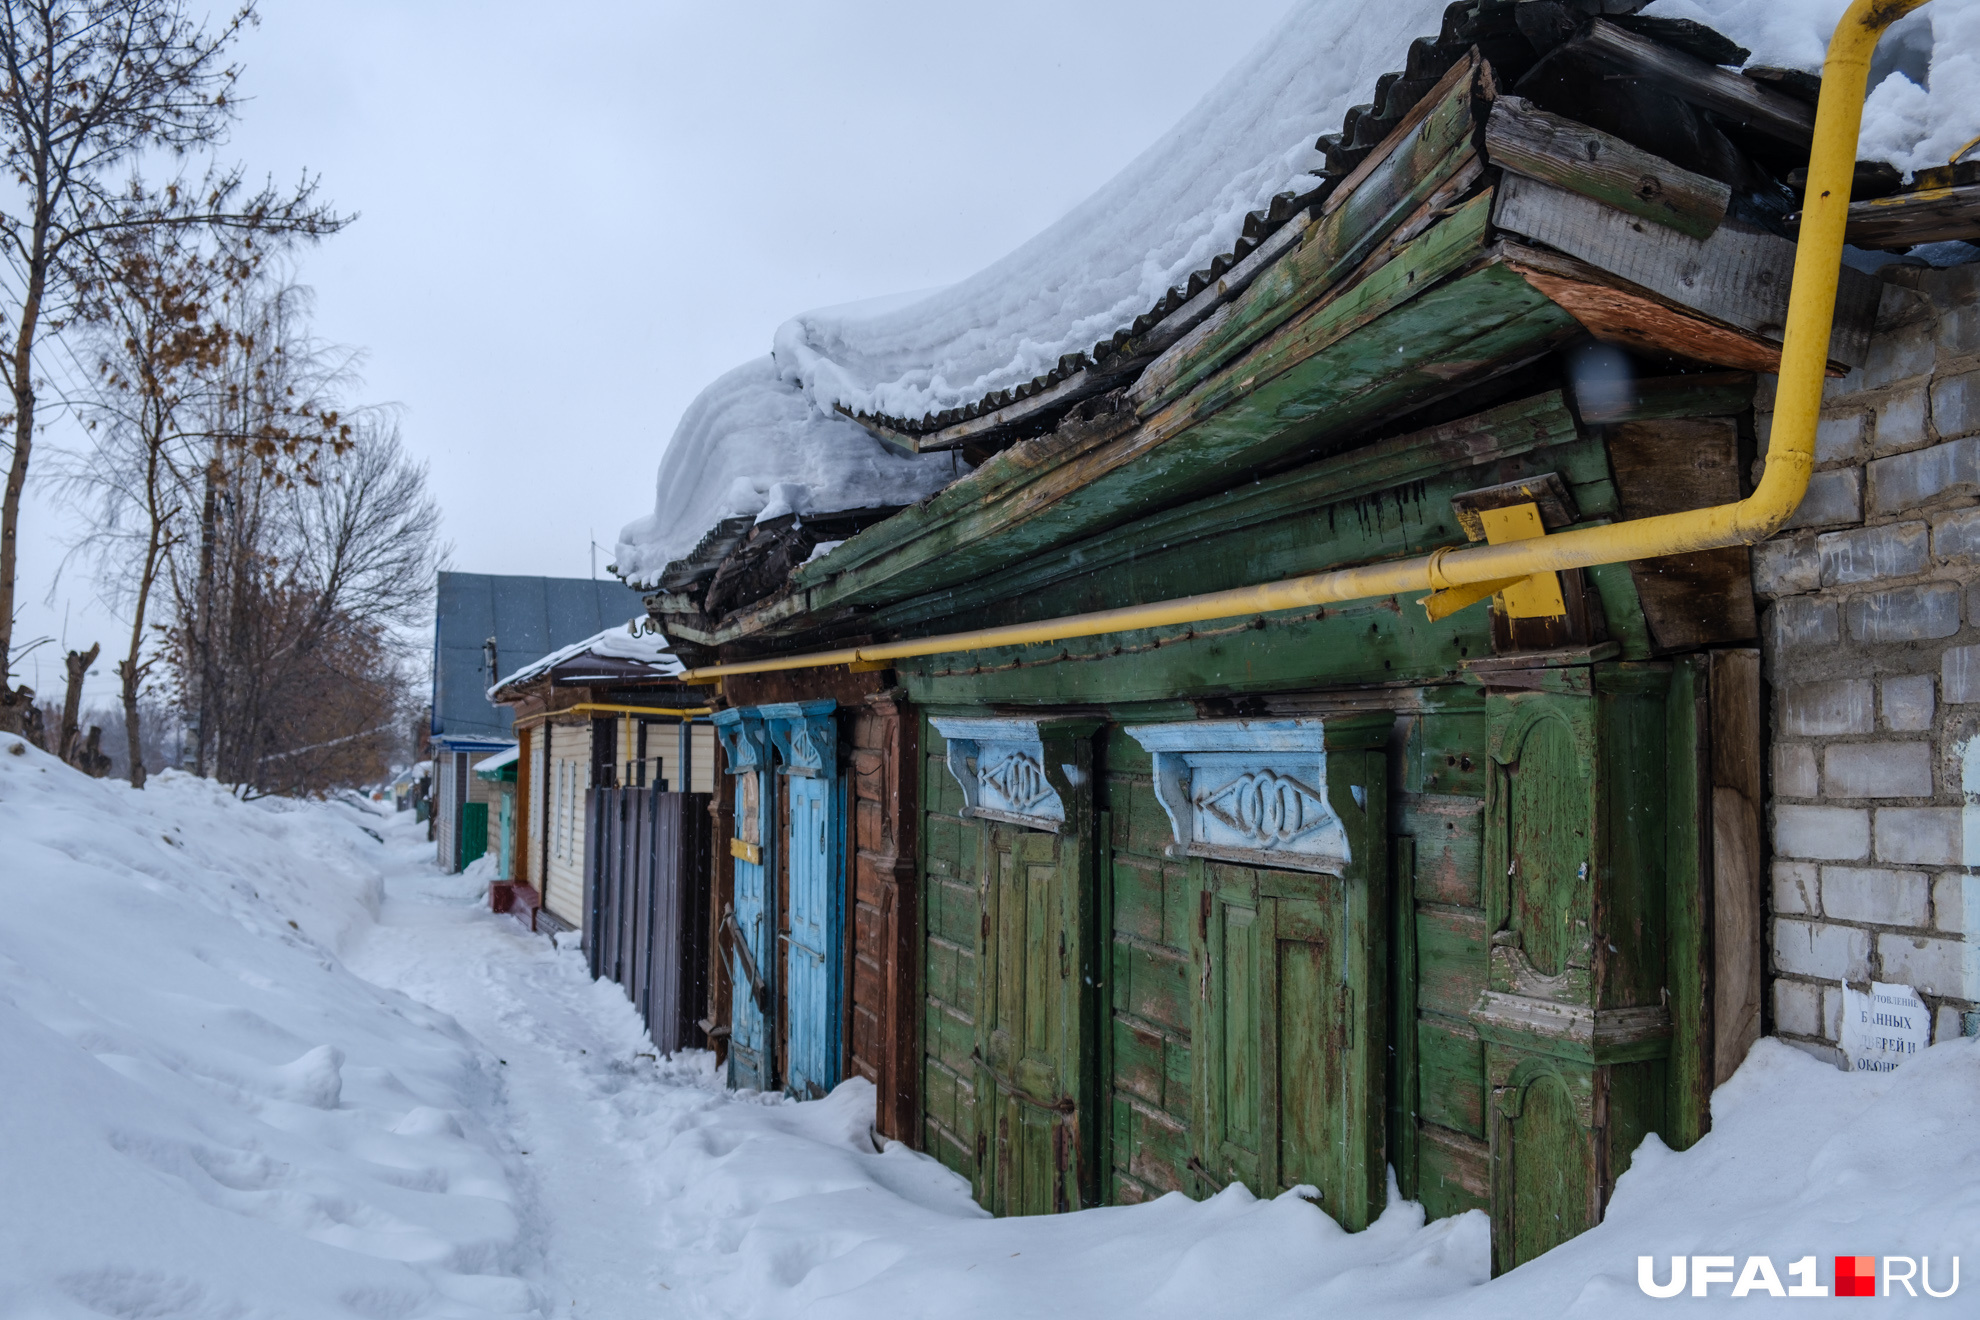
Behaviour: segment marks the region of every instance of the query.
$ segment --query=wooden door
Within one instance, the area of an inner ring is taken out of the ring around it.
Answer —
[[[996,1214],[1040,1214],[1081,1208],[1080,1079],[1081,868],[1078,839],[1007,824],[987,824],[981,920],[977,1097],[979,1202]]]
[[[835,780],[792,774],[788,779],[789,934],[786,955],[787,1024],[789,1036],[788,1090],[801,1097],[816,1098],[828,1092],[839,1080],[841,932],[840,887],[837,882],[838,831]]]
[[[1359,1217],[1361,1163],[1355,1133],[1362,1129],[1371,1064],[1369,1042],[1357,1031],[1346,946],[1344,882],[1334,876],[1267,871],[1214,863],[1205,865],[1198,954],[1201,983],[1192,1035],[1196,1079],[1194,1122],[1199,1172],[1218,1186],[1241,1181],[1263,1198],[1302,1184],[1318,1188],[1323,1208],[1346,1224]]]
[[[769,1023],[753,986],[759,982],[766,984],[775,967],[774,948],[775,921],[763,840],[749,835],[759,833],[760,809],[759,795],[768,788],[761,771],[751,770],[735,775],[736,819],[743,849],[733,849],[733,887],[734,927],[730,932],[732,945],[739,936],[742,946],[730,948],[731,980],[733,987],[730,1046],[731,1084],[738,1088],[768,1089],[771,1084]],[[742,855],[753,847],[754,856]]]

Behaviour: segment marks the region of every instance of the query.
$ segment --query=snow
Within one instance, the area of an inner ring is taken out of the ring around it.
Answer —
[[[531,680],[570,660],[585,656],[591,656],[636,662],[648,666],[656,676],[675,676],[686,668],[671,651],[668,639],[652,627],[646,616],[638,616],[619,627],[611,628],[542,656],[496,682],[487,691],[491,701],[502,688]],[[493,768],[506,762],[489,761],[476,768]]]
[[[654,587],[668,564],[687,556],[706,533],[724,519],[912,504],[933,494],[969,468],[948,454],[903,455],[883,445],[869,433],[806,394],[767,354],[731,371],[707,387],[688,407],[661,458],[653,513],[626,526],[619,534],[613,571],[634,586]]]
[[[627,525],[618,537],[616,571],[634,585],[651,586],[724,518],[914,503],[969,470],[950,456],[897,454],[834,410],[918,419],[1024,383],[1122,329],[1238,240],[1245,217],[1281,192],[1314,187],[1317,136],[1338,129],[1346,108],[1368,97],[1380,72],[1400,66],[1412,38],[1439,32],[1444,0],[1401,0],[1372,9],[1330,0],[1300,2],[1172,128],[1070,212],[1014,251],[951,287],[806,312],[775,329],[771,352],[719,378],[689,406],[661,459],[654,513]],[[1935,0],[1906,23],[1929,25],[1913,38],[1930,45],[1929,90],[1894,72],[1874,89],[1866,105],[1860,157],[1889,159],[1907,171],[1940,163],[1979,133],[1980,0]],[[1700,20],[1752,49],[1752,62],[1819,71],[1827,39],[1848,0],[1658,0],[1644,13]]]
[[[924,1155],[871,1139],[872,1087],[854,1080],[816,1103],[722,1090],[708,1053],[658,1058],[621,992],[587,977],[582,957],[485,910],[482,874],[441,875],[412,816],[345,803],[239,802],[210,784],[168,772],[143,793],[84,778],[41,753],[0,738],[0,836],[9,842],[0,928],[0,1099],[7,1135],[0,1154],[0,1314],[40,1317],[429,1316],[1118,1316],[1621,1317],[1664,1313],[1636,1288],[1636,1257],[1706,1254],[1792,1259],[1850,1254],[1929,1256],[1941,1289],[1948,1259],[1980,1231],[1980,1040],[1943,1042],[1889,1073],[1847,1073],[1769,1039],[1714,1099],[1714,1130],[1687,1153],[1644,1142],[1600,1227],[1494,1282],[1481,1212],[1425,1224],[1419,1207],[1396,1200],[1369,1231],[1348,1235],[1296,1192],[1261,1201],[1239,1186],[1198,1204],[1179,1197],[1052,1218],[989,1220],[961,1180]]]
[[[501,769],[518,761],[520,753],[519,743],[477,762],[471,767],[475,773],[484,773]]]

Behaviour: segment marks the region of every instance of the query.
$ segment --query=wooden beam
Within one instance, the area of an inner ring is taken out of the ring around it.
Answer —
[[[1725,183],[1691,172],[1609,134],[1541,110],[1518,97],[1503,96],[1495,102],[1485,128],[1486,153],[1490,163],[1531,178],[1556,185],[1701,240],[1709,238],[1726,214],[1731,191]]]
[[[1761,822],[1763,749],[1760,653],[1755,648],[1712,651],[1710,675],[1713,893],[1712,979],[1714,1036],[1713,1085],[1722,1084],[1732,1075],[1760,1034],[1763,991],[1765,891]]]
[[[1551,184],[1511,174],[1502,180],[1493,218],[1499,227],[1559,250],[1652,293],[1675,306],[1779,345],[1784,332],[1796,248],[1793,241],[1728,221],[1702,242]],[[1829,358],[1852,367],[1863,363],[1883,285],[1873,277],[1846,267],[1841,269]],[[1746,362],[1708,356],[1702,360],[1744,367]]]
[[[1698,361],[1751,372],[1774,373],[1779,369],[1780,348],[1742,333],[1675,310],[1661,302],[1602,283],[1577,280],[1516,262],[1514,266],[1533,286],[1562,307],[1598,339],[1650,354],[1671,353]]]
[[[1980,242],[1980,183],[1963,186],[1928,189],[1850,204],[1845,238],[1850,244],[1865,248],[1889,248],[1952,240]]]
[[[1814,107],[1739,75],[1597,18],[1583,34],[1568,44],[1654,82],[1687,101],[1790,144],[1806,147],[1813,139]]]

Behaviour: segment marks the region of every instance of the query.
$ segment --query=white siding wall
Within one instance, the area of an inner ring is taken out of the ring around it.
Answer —
[[[518,865],[523,879],[541,894],[543,885],[542,862],[546,823],[546,787],[548,780],[547,739],[542,725],[529,732],[529,800],[527,804],[527,854]]]
[[[590,787],[591,727],[589,723],[551,726],[549,742],[548,847],[547,883],[543,893],[545,905],[553,914],[572,925],[582,927],[584,918],[584,870],[587,791]]]

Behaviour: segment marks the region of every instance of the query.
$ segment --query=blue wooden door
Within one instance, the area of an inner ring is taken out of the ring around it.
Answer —
[[[789,934],[786,959],[789,1062],[788,1090],[795,1095],[812,1099],[828,1092],[839,1081],[841,904],[835,858],[838,851],[837,781],[793,774],[788,780],[789,826]]]
[[[763,984],[767,1003],[776,967],[772,899],[767,881],[769,855],[764,847],[768,831],[761,830],[763,795],[768,786],[766,773],[750,771],[735,776],[735,812],[740,846],[732,847],[734,929],[730,941],[731,1002],[730,1085],[740,1088],[767,1089],[772,1083],[768,1026],[755,986]]]

